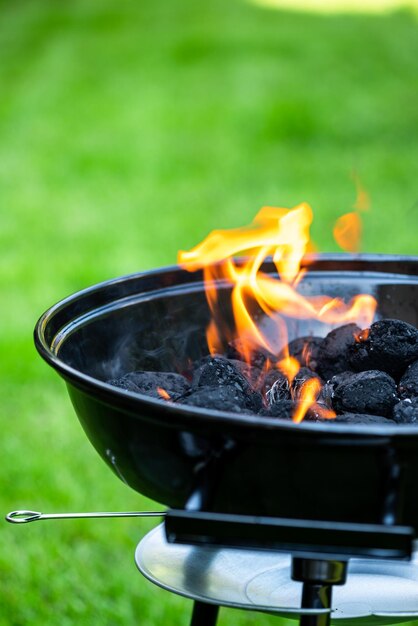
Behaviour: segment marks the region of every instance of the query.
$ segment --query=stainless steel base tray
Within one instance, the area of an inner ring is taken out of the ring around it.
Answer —
[[[135,560],[139,570],[147,579],[164,589],[191,599],[227,607],[273,613],[289,618],[298,618],[303,611],[299,608],[302,584],[291,580],[290,571],[291,555],[254,550],[224,549],[167,544],[162,524],[145,536],[137,546]],[[333,599],[332,620],[343,626],[351,624],[383,625],[418,619],[418,553],[414,553],[412,562],[352,559],[349,564],[347,584],[333,589]]]

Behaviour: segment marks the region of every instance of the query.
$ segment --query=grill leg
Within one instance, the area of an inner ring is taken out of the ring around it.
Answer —
[[[304,583],[302,593],[302,608],[331,608],[332,592],[332,585],[325,585]],[[329,614],[315,615],[302,615],[300,619],[300,626],[330,626],[331,615]]]
[[[194,603],[192,616],[190,626],[216,626],[217,619],[219,610],[219,606],[198,601],[195,601]]]
[[[339,585],[344,584],[346,579],[347,563],[333,560],[317,559],[307,559],[294,557],[292,561],[292,579],[303,583],[301,607],[307,609],[330,609],[332,597],[332,585]],[[331,619],[331,613],[324,614],[302,615],[300,619],[300,626],[329,626]]]

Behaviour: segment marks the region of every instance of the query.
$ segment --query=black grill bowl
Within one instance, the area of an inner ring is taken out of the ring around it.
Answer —
[[[41,317],[35,329],[35,343],[42,357],[64,378],[77,415],[89,439],[104,460],[122,480],[136,490],[168,506],[182,507],[196,487],[204,483],[209,487],[209,507],[214,511],[295,518],[380,523],[395,489],[397,522],[418,527],[418,426],[355,425],[303,423],[297,424],[271,419],[189,407],[164,402],[116,388],[105,381],[136,369],[182,371],[189,361],[207,353],[205,331],[209,318],[201,273],[189,273],[177,268],[164,268],[106,282],[75,294],[52,307]],[[383,318],[398,318],[418,326],[418,257],[322,255],[312,263],[302,288],[308,293],[350,297],[357,293],[370,293],[378,299],[378,315]],[[306,322],[295,322],[291,327],[291,338],[311,331],[325,335],[329,329]],[[226,319],[230,318],[228,285],[221,285]],[[262,270],[274,273],[274,267],[266,262]]]

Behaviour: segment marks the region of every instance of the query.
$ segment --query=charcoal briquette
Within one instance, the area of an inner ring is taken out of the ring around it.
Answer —
[[[296,359],[302,367],[309,367],[312,371],[317,371],[318,366],[319,350],[323,342],[323,338],[314,336],[307,336],[294,339],[288,344],[287,349],[280,351],[279,360],[280,360],[286,357],[287,353],[292,357]]]
[[[179,400],[182,404],[216,410],[236,413],[249,412],[258,412],[261,407],[261,396],[258,404],[257,399],[231,385],[212,386],[200,387],[191,391],[181,398]]]
[[[260,368],[239,360],[233,359],[229,359],[229,361],[246,379],[249,383],[252,388],[257,388],[257,386],[261,384],[261,372]]]
[[[339,327],[331,331],[324,339],[318,348],[317,359],[317,371],[324,380],[329,380],[333,376],[342,372],[352,369],[349,362],[350,347],[355,343],[355,337],[360,332],[360,328],[355,324],[349,324]]]
[[[226,386],[233,388],[242,393],[245,399],[245,405],[247,409],[257,412],[262,406],[262,397],[260,393],[255,391],[247,379],[234,364],[233,361],[221,356],[208,356],[202,360],[193,375],[192,388],[197,390],[201,387],[222,387]]]
[[[262,387],[262,391],[269,405],[272,405],[283,400],[290,400],[290,387],[288,379],[280,370],[274,368],[268,371],[264,377]]]
[[[261,410],[259,414],[263,416],[276,418],[290,420],[292,416],[296,409],[296,403],[289,399],[286,399],[276,402],[268,407]]]
[[[306,367],[301,367],[292,382],[291,389],[291,397],[295,400],[299,399],[302,388],[307,381],[311,379],[317,379],[322,388],[323,383],[322,379],[314,372],[310,369]]]
[[[401,379],[398,386],[399,394],[402,399],[418,397],[418,361],[416,361],[410,365],[409,365]]]
[[[383,424],[393,426],[393,420],[392,420],[380,415],[368,414],[359,414],[347,412],[342,414],[338,415],[333,419],[319,420],[323,423],[331,424],[367,424],[371,425],[378,424]]]
[[[239,390],[247,392],[251,391],[251,387],[247,379],[239,370],[235,365],[233,361],[221,356],[207,356],[198,363],[193,375],[192,386],[195,390],[199,387],[208,387],[220,385],[227,385],[234,386]]]
[[[252,350],[249,357],[249,361],[251,365],[260,369],[264,369],[267,359],[271,362],[277,361],[273,355],[268,352],[264,350],[259,349],[257,350]],[[225,355],[229,359],[234,360],[238,360],[242,361],[243,359],[244,350],[240,347],[240,343],[239,339],[235,339],[228,344]]]
[[[130,391],[136,393],[141,393],[139,388],[127,375],[118,379],[111,379],[105,382],[113,386],[117,387],[126,391]]]
[[[318,399],[318,402],[328,408],[332,409],[332,400],[335,390],[341,383],[346,381],[349,378],[354,375],[354,372],[349,371],[345,371],[337,374],[325,383],[321,389]]]
[[[161,394],[157,389],[162,389],[169,394],[171,400],[175,400],[186,393],[190,387],[188,381],[181,375],[176,373],[168,372],[137,371],[128,373],[120,378],[107,381],[111,385],[136,393],[144,394],[159,399],[163,399]]]
[[[347,412],[359,414],[370,414],[391,417],[393,407],[398,400],[397,393],[396,384],[392,377],[385,372],[375,370],[371,370],[354,374],[336,386],[333,391],[332,400],[333,407],[337,413],[342,413]]]
[[[369,329],[361,332],[358,336],[358,340],[351,346],[349,360],[352,369],[359,371],[377,369],[385,371],[397,380],[402,376],[408,365],[418,359],[418,330],[410,324],[397,319],[385,319],[373,323]]]
[[[393,419],[396,423],[401,424],[418,424],[418,397],[411,398],[407,398],[402,400],[394,406],[393,413]]]

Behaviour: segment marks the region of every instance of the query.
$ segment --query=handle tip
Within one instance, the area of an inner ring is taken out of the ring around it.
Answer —
[[[42,514],[40,512],[24,510],[19,510],[8,513],[5,518],[8,522],[16,524],[25,523],[31,522],[40,519]]]

